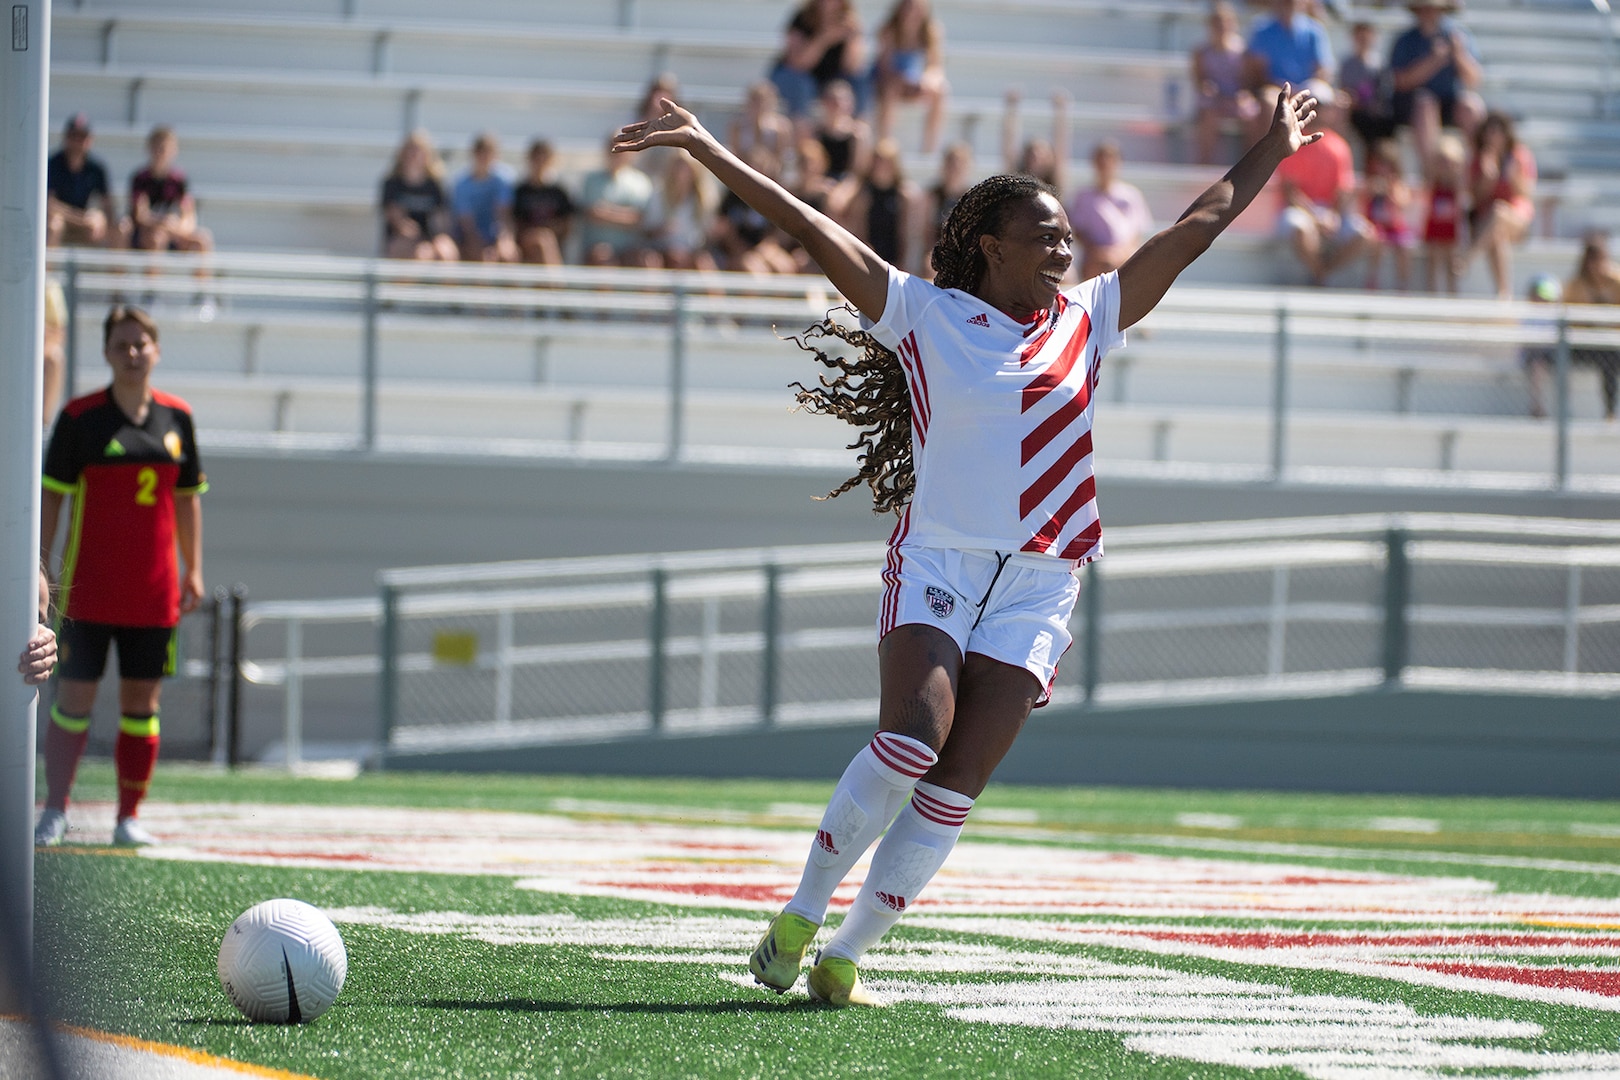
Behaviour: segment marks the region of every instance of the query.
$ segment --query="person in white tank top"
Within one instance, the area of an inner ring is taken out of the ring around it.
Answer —
[[[834,375],[798,389],[801,404],[844,420],[861,430],[859,471],[832,494],[866,483],[878,510],[896,512],[878,624],[881,691],[877,733],[841,777],[811,845],[799,886],[748,961],[757,982],[780,993],[794,986],[837,885],[881,835],[859,896],[808,972],[809,994],[836,1005],[882,1004],[859,981],[861,958],[913,903],[948,855],[972,806],[1032,710],[1047,699],[1078,590],[1074,567],[1103,553],[1094,488],[1091,423],[1101,358],[1156,305],[1174,281],[1254,199],[1283,159],[1322,136],[1304,131],[1315,117],[1315,98],[1282,89],[1266,134],[1174,224],[1151,238],[1117,270],[1062,290],[1073,259],[1073,233],[1057,193],[1031,176],[996,175],[969,189],[950,212],[932,254],[933,284],[894,269],[848,231],[745,164],[672,100],[660,100],[658,116],[622,128],[612,143],[615,153],[662,146],[682,147],[752,208],[797,240],[861,317],[860,330],[827,319],[801,340]],[[813,343],[827,337],[843,347],[826,351]]]

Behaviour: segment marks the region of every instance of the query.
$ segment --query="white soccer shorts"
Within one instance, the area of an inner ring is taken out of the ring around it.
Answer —
[[[1079,593],[1074,561],[1032,554],[905,546],[891,547],[883,573],[885,587],[877,626],[879,641],[897,626],[912,624],[934,625],[952,637],[964,657],[971,652],[1032,672],[1042,688],[1036,707],[1046,704],[1060,659],[1073,641],[1067,626]]]

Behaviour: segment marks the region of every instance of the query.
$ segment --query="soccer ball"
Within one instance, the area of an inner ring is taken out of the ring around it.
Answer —
[[[227,930],[218,955],[218,976],[227,995],[252,1022],[301,1023],[317,1019],[331,1006],[345,981],[348,957],[335,925],[317,908],[295,899],[274,899],[257,904],[238,917]]]

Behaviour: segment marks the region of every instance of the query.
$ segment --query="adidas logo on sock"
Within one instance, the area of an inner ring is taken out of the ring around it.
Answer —
[[[990,327],[989,319],[985,313],[980,313],[967,320],[967,324],[982,327]]]
[[[885,892],[879,891],[874,893],[876,901],[897,912],[904,912],[907,904],[906,898]]]
[[[822,829],[817,831],[815,841],[818,846],[832,855],[836,856],[840,854],[833,842],[833,839],[827,830]]]

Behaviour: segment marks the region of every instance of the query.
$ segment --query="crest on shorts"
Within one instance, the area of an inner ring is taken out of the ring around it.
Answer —
[[[933,615],[941,619],[948,618],[954,609],[955,598],[953,594],[946,590],[930,585],[926,590],[926,595],[929,608]]]

